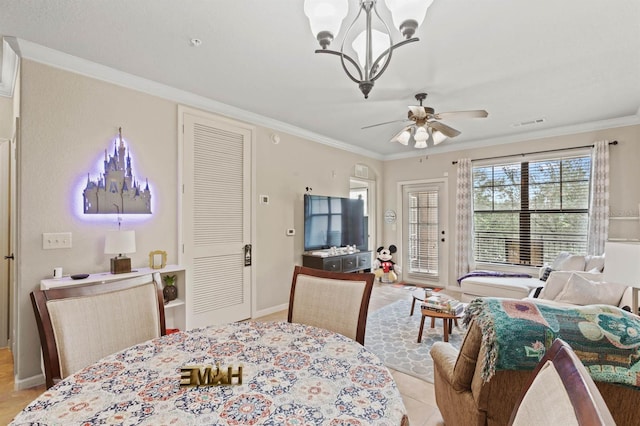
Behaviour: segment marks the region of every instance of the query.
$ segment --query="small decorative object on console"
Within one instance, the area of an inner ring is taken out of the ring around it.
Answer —
[[[149,267],[153,269],[160,269],[166,266],[167,259],[167,255],[166,251],[158,250],[149,252]]]
[[[84,274],[75,274],[70,276],[71,279],[75,280],[84,279],[88,277],[89,277],[90,274],[82,273]]]
[[[166,303],[176,299],[178,295],[178,290],[175,284],[176,279],[176,275],[164,275],[162,278],[164,284],[163,293],[164,298]]]

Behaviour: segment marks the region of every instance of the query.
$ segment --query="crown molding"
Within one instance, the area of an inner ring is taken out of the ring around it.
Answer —
[[[27,59],[57,68],[145,93],[185,105],[225,116],[236,120],[286,133],[339,149],[372,158],[382,160],[383,156],[361,148],[267,117],[219,102],[202,96],[130,74],[40,45],[21,39],[16,39],[21,57]]]
[[[11,39],[13,50],[4,40],[2,84],[5,82],[5,57],[8,50],[13,56],[12,68],[15,82],[18,66],[16,51],[24,58],[57,68],[145,93],[192,107],[197,108],[250,124],[261,126],[342,150],[378,160],[386,161],[430,155],[527,141],[537,139],[562,136],[606,129],[640,124],[640,110],[634,115],[624,117],[540,130],[532,132],[508,135],[502,137],[447,143],[424,150],[413,150],[397,154],[382,155],[296,126],[235,107],[202,96],[130,74],[21,39]]]
[[[2,38],[2,66],[0,70],[0,96],[9,97],[13,97],[13,94],[18,73],[18,67],[19,65],[18,56],[9,44],[8,41]]]

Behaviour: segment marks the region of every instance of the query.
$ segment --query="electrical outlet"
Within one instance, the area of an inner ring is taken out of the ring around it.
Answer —
[[[72,248],[72,233],[68,232],[62,233],[43,233],[43,249],[51,249]]]
[[[294,236],[295,234],[295,229],[291,228],[290,228],[286,230],[286,235],[289,236]]]

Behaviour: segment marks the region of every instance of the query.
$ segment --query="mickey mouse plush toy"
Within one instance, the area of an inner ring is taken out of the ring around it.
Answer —
[[[388,249],[386,249],[382,246],[377,249],[378,255],[374,263],[374,273],[376,278],[381,282],[394,282],[398,279],[394,269],[395,262],[392,261],[392,256],[397,250],[396,245],[390,245]]]

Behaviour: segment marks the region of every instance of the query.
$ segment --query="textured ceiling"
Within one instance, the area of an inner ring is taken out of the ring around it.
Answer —
[[[486,108],[490,115],[487,119],[442,120],[463,134],[426,151],[435,152],[523,140],[537,137],[637,123],[640,106],[640,2],[636,0],[594,1],[575,0],[503,1],[435,0],[417,34],[421,41],[396,49],[388,69],[376,83],[367,101],[343,72],[338,56],[313,54],[318,45],[310,31],[301,0],[184,0],[0,0],[0,34],[29,42],[192,93],[232,107],[236,118],[242,118],[244,111],[302,129],[317,139],[344,144],[379,158],[398,158],[426,152],[387,141],[404,126],[400,122],[363,130],[363,126],[406,118],[407,106],[416,104],[415,93],[428,92],[426,103],[438,112]],[[540,124],[519,127],[513,124],[544,119]],[[357,2],[350,0],[351,13],[343,24],[342,35]],[[202,39],[201,47],[189,46],[190,38]],[[389,17],[382,0],[379,6],[382,17]],[[338,48],[341,36],[332,47]]]

